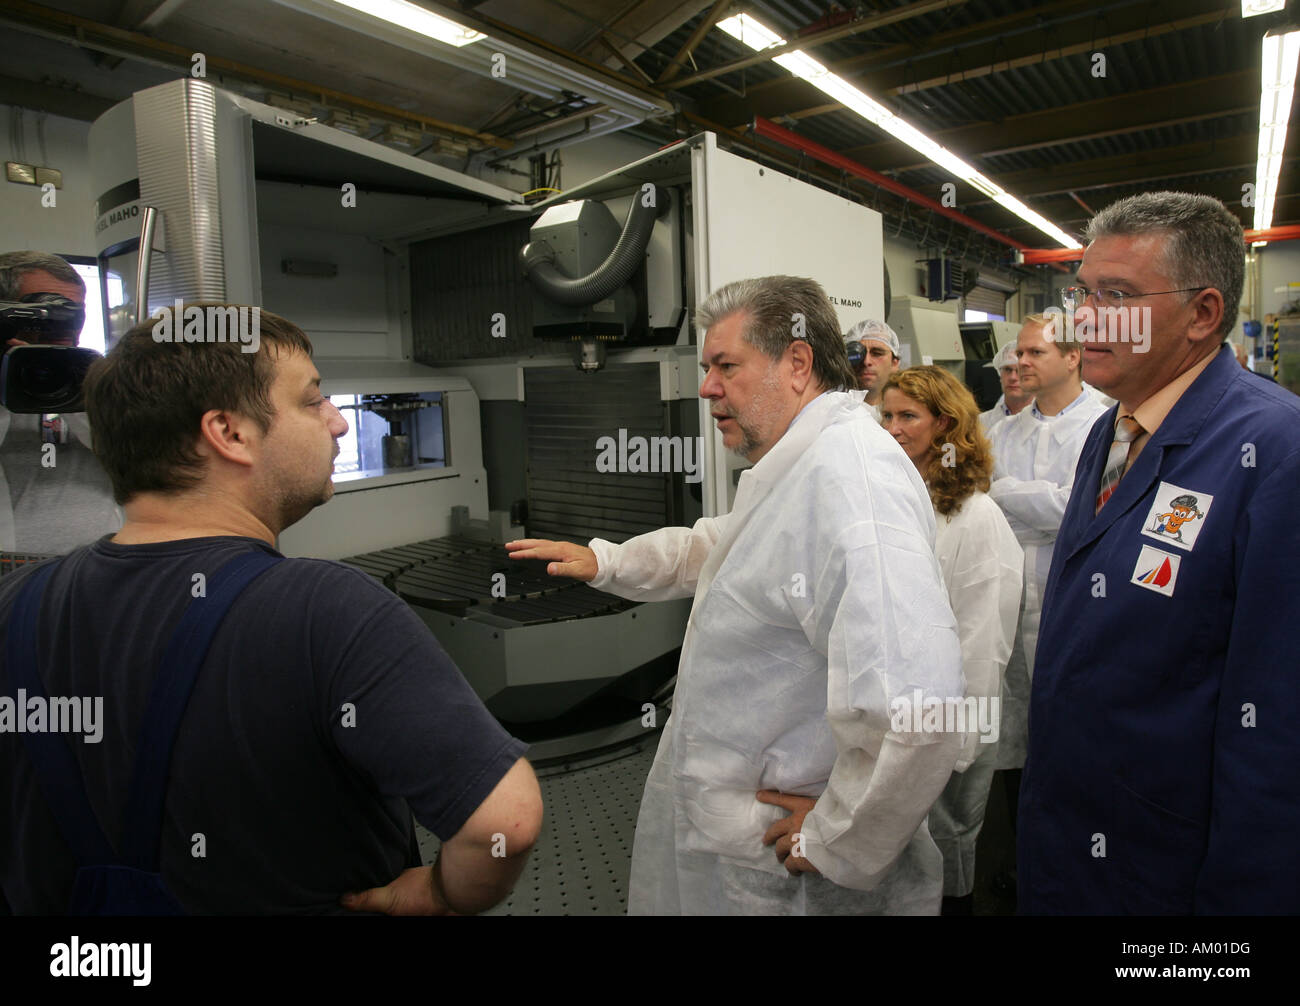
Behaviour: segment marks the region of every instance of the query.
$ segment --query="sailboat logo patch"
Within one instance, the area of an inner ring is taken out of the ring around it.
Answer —
[[[1142,546],[1131,582],[1167,596],[1173,596],[1181,558],[1180,556],[1168,553],[1150,546]]]
[[[1166,482],[1161,482],[1142,529],[1142,534],[1160,540],[1188,551],[1192,550],[1199,534],[1203,528],[1214,498],[1203,492],[1190,491]]]

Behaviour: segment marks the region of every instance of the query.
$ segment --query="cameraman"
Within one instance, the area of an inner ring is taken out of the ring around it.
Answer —
[[[122,513],[113,500],[111,483],[93,455],[89,425],[83,412],[54,415],[15,414],[0,406],[0,550],[48,555],[62,554],[117,530],[122,524]],[[0,303],[39,299],[41,295],[56,295],[77,306],[84,306],[86,292],[83,280],[63,258],[43,252],[25,251],[0,254]],[[80,332],[76,330],[0,330],[5,353],[13,347],[35,343],[76,347]],[[55,444],[53,453],[46,449],[45,444]]]

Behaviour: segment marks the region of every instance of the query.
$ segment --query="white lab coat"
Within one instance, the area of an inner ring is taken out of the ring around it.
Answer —
[[[901,449],[861,407],[862,393],[833,392],[811,402],[764,458],[741,475],[731,514],[640,536],[620,545],[594,540],[600,572],[591,585],[637,601],[695,595],[683,647],[674,702],[647,782],[637,826],[628,899],[629,914],[796,914],[937,913],[942,887],[942,858],[924,822],[960,755],[961,734],[891,730],[891,700],[919,689],[927,698],[962,695],[959,642],[933,549],[934,517],[924,485]],[[762,835],[788,812],[754,799],[762,788],[818,798],[802,825],[805,855],[822,873],[790,876]]]
[[[1054,544],[1072,489],[1075,470],[1085,440],[1096,419],[1106,410],[1090,391],[1085,390],[1061,412],[1045,418],[1033,404],[998,424],[991,433],[995,467],[989,497],[1001,508],[1024,552],[1024,593],[1019,645],[1008,665],[1002,708],[1003,726],[997,759],[999,769],[1023,766],[1027,736],[1028,694],[1041,611],[1042,594],[1050,568]]]
[[[1001,681],[1015,638],[1023,581],[1023,552],[1001,510],[986,494],[977,491],[967,498],[956,513],[946,516],[936,513],[936,552],[958,626],[967,694],[987,702],[990,728],[986,733],[969,732],[955,771],[931,812],[929,822],[931,833],[944,858],[944,896],[965,896],[973,891],[976,844],[985,813],[1001,729]]]
[[[1101,403],[1104,409],[1108,409],[1116,404],[1116,400],[1105,394],[1098,389],[1084,382],[1082,384],[1083,390],[1088,393],[1099,402]]]
[[[1000,422],[1010,416],[1005,404],[1005,395],[1001,395],[992,408],[980,414],[979,419],[982,428],[986,436],[990,435],[993,428]]]

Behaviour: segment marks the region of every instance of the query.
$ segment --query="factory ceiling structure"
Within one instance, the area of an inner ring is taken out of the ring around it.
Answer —
[[[1076,244],[1091,214],[1124,195],[1166,187],[1218,197],[1251,228],[1260,139],[1262,39],[1286,25],[1286,11],[1245,18],[1240,4],[1217,0],[878,0],[860,3],[801,0],[476,0],[413,6],[452,19],[463,34],[450,43],[391,26],[338,0],[96,0],[44,3],[0,0],[7,58],[0,74],[0,102],[89,120],[139,89],[191,72],[199,52],[210,80],[458,169],[548,151],[593,135],[625,130],[660,143],[711,128],[725,145],[873,206],[884,214],[887,234],[977,262],[1012,262],[1016,252]],[[1271,224],[1300,225],[1300,185],[1293,142],[1281,155]]]

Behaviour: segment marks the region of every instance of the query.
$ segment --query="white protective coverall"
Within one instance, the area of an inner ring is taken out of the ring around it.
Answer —
[[[1002,727],[996,762],[998,770],[1023,767],[1027,742],[1029,687],[1040,621],[1042,593],[1050,570],[1053,549],[1073,484],[1075,470],[1085,440],[1095,420],[1106,411],[1094,395],[1086,390],[1054,417],[1043,416],[1035,403],[998,424],[990,435],[996,465],[988,495],[1001,508],[1024,551],[1024,592],[1019,639],[1007,667],[1002,705]]]
[[[862,393],[831,392],[809,403],[769,452],[741,476],[732,513],[642,535],[619,546],[594,539],[599,571],[591,585],[639,601],[695,596],[685,637],[673,705],[645,789],[636,832],[628,902],[630,914],[794,914],[937,913],[942,888],[942,860],[924,821],[959,758],[963,737],[958,733],[891,730],[891,699],[962,696],[959,642],[933,548],[934,522],[931,504],[914,466],[862,405]],[[789,812],[754,798],[764,788],[818,799],[802,825],[805,857],[822,873],[791,876],[762,842],[765,831]]]
[[[993,428],[999,423],[1010,416],[1005,403],[1005,395],[1002,395],[992,408],[979,415],[979,422],[986,436],[990,435]]]
[[[936,552],[958,627],[966,685],[968,728],[972,723],[970,698],[979,699],[988,711],[978,710],[980,731],[969,730],[956,770],[930,813],[929,828],[944,857],[944,896],[959,897],[973,891],[976,846],[989,794],[1001,727],[1000,704],[1002,676],[1013,647],[1022,592],[1023,553],[1002,511],[982,492],[976,491],[951,515],[936,514]]]

